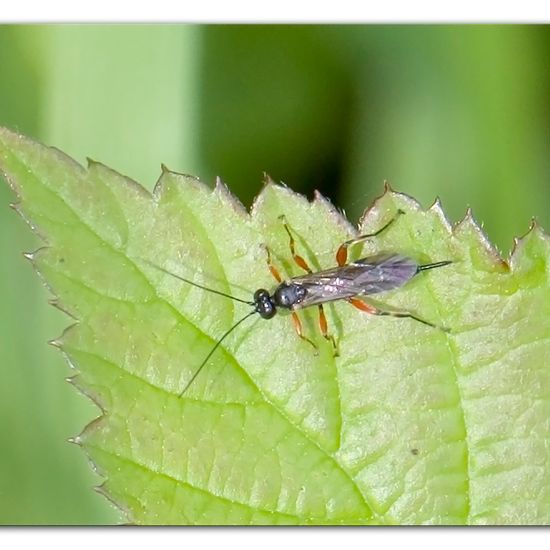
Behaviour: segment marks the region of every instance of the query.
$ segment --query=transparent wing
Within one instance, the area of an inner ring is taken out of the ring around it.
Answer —
[[[355,296],[375,294],[397,288],[403,285],[413,277],[418,271],[418,264],[411,258],[397,254],[382,253],[361,259],[349,264],[298,277],[292,279],[291,283],[304,287],[307,291],[306,297],[301,303],[296,304],[295,308],[302,308],[337,300],[350,298]]]

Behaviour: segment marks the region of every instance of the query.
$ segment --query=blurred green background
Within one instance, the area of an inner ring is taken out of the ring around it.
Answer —
[[[161,161],[174,170],[197,175],[209,183],[219,174],[247,206],[260,189],[263,171],[310,196],[317,187],[355,220],[381,191],[384,179],[428,206],[438,195],[452,221],[460,219],[469,205],[495,244],[507,254],[514,236],[525,232],[533,215],[549,228],[550,170],[550,26],[163,26],[67,25],[63,26],[0,26],[0,124],[55,146],[84,163],[86,156],[99,160],[151,188],[159,174]],[[6,185],[0,188],[0,524],[92,524],[121,522],[120,514],[91,488],[100,482],[80,450],[66,442],[99,412],[63,380],[70,373],[59,353],[45,344],[71,322],[47,304],[48,294],[21,254],[40,245],[22,221],[7,205],[14,200]]]

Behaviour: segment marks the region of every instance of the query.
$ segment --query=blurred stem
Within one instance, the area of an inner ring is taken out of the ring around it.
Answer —
[[[343,195],[345,203],[353,216],[358,216],[365,203],[378,194],[386,178],[399,190],[405,190],[429,205],[438,194],[454,220],[462,217],[467,206],[464,196],[475,206],[474,215],[485,224],[491,239],[506,250],[511,244],[512,236],[524,233],[533,214],[547,217],[544,206],[550,199],[547,156],[541,145],[546,143],[547,123],[538,115],[545,110],[546,92],[544,84],[546,61],[537,48],[538,35],[531,26],[457,26],[411,27],[381,26],[374,30],[355,52],[359,83],[355,102],[358,115],[351,140],[350,170]]]

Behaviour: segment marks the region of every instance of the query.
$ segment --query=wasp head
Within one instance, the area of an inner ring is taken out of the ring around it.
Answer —
[[[275,316],[276,312],[276,306],[273,302],[271,297],[268,291],[264,289],[258,289],[254,294],[254,300],[255,310],[259,313],[262,318],[266,319],[270,319]]]

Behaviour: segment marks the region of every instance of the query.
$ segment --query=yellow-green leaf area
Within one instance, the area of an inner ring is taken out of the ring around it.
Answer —
[[[101,490],[126,513],[129,523],[148,524],[530,524],[550,522],[549,435],[550,292],[548,282],[549,239],[536,225],[517,245],[509,261],[500,258],[469,214],[456,226],[449,225],[438,202],[426,211],[409,197],[387,189],[355,228],[320,194],[309,200],[269,181],[248,213],[219,181],[213,190],[193,178],[163,169],[154,193],[92,160],[85,169],[56,150],[3,129],[0,133],[0,169],[20,199],[17,208],[45,243],[32,257],[32,262],[56,298],[56,304],[74,318],[65,333],[54,341],[77,371],[71,382],[99,405],[102,414],[76,437],[105,480]],[[425,262],[452,260],[452,265],[420,274],[404,287],[376,297],[376,303],[411,312],[451,331],[446,332],[406,319],[370,316],[341,301],[325,307],[330,331],[337,341],[338,355],[320,333],[316,308],[299,313],[306,333],[316,347],[298,337],[288,314],[265,320],[253,315],[224,340],[186,392],[179,395],[218,339],[250,310],[250,306],[190,285],[163,270],[247,301],[256,289],[276,287],[267,263],[267,247],[277,268],[286,279],[303,273],[292,259],[282,215],[295,237],[297,251],[315,271],[334,266],[337,246],[357,234],[372,232],[388,222],[399,209],[405,212],[386,232],[349,252],[352,258],[392,250]]]

